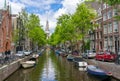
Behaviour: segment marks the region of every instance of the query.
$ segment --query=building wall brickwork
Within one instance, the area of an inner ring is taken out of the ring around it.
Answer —
[[[4,52],[8,50],[11,50],[11,44],[12,34],[11,36],[12,30],[12,26],[11,15],[9,10],[9,6],[8,5],[7,9],[1,9],[0,12],[1,17],[0,21],[1,19],[0,29],[1,33],[0,31],[0,53]]]

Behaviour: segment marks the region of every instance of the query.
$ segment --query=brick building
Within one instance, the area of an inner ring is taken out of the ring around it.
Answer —
[[[115,8],[116,7],[109,6],[106,4],[101,4],[101,5],[97,11],[98,15],[98,16],[95,20],[94,22],[98,24],[98,27],[91,33],[93,33],[90,37],[91,41],[90,45],[91,49],[94,47],[96,51],[102,51],[109,50],[113,52],[118,53],[118,51],[120,48],[119,41],[120,43],[119,39],[120,41],[120,22],[114,17],[118,15],[117,9],[119,9],[119,6]]]
[[[7,6],[5,5],[4,9],[0,9],[0,53],[4,52],[8,50],[11,50],[11,39],[12,35],[11,37],[12,27],[11,14],[11,9],[9,5]]]

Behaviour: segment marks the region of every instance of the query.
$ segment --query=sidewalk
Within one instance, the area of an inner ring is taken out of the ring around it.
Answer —
[[[11,62],[12,63],[5,64],[0,67],[0,81],[3,81],[4,80],[14,72],[18,69],[20,68],[21,64],[21,62],[28,60],[32,57],[30,56],[22,58],[21,58]]]

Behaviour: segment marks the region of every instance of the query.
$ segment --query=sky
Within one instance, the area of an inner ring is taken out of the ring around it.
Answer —
[[[12,14],[19,14],[17,13],[22,11],[21,10],[22,8],[26,8],[24,9],[29,13],[33,13],[39,16],[40,20],[40,24],[43,25],[43,29],[45,29],[46,25],[46,21],[48,20],[49,21],[49,25],[50,33],[53,33],[56,26],[57,19],[56,21],[56,19],[63,14],[71,13],[72,15],[75,11],[78,3],[84,2],[83,1],[85,0],[6,0],[7,4],[10,4],[12,9]],[[5,0],[0,0],[0,9],[4,7],[4,4]]]

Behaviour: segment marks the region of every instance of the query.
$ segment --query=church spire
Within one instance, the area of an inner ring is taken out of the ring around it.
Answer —
[[[49,28],[49,23],[47,19],[46,24],[46,26],[45,31],[47,35],[47,40],[49,37],[49,33],[50,35]]]
[[[47,19],[46,23],[46,27],[45,31],[49,31],[49,23]]]

